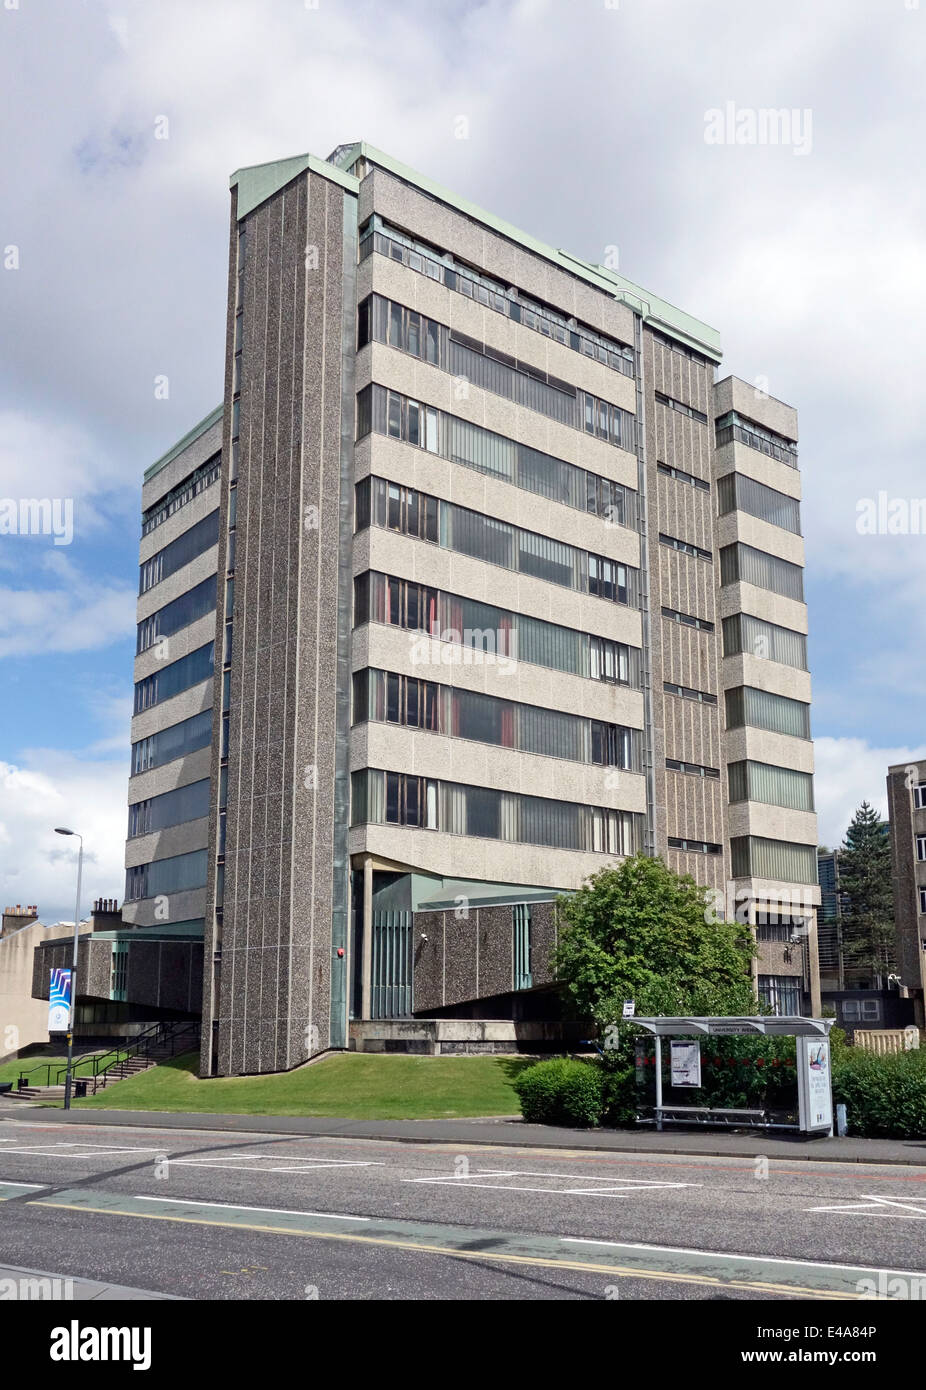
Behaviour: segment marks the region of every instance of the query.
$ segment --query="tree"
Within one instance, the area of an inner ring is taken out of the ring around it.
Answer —
[[[593,1019],[601,1028],[621,1017],[623,1000],[634,999],[638,1014],[755,1014],[757,1006],[749,965],[755,950],[748,925],[717,920],[711,891],[696,884],[691,877],[674,874],[661,860],[639,854],[593,875],[573,897],[559,899],[560,937],[556,953],[556,973],[579,1017]]]
[[[882,977],[896,969],[891,851],[889,837],[885,834],[877,814],[867,801],[863,801],[850,823],[839,856],[839,887],[843,900],[842,918],[844,955],[848,967],[867,968]]]

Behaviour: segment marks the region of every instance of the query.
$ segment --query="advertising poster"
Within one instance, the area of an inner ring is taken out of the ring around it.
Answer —
[[[676,1087],[701,1087],[700,1044],[699,1040],[691,1041],[673,1041],[671,1043],[671,1086]]]
[[[802,1037],[797,1040],[798,1046],[797,1050],[801,1128],[805,1131],[831,1128],[833,1121],[830,1054],[829,1039],[816,1037]]]

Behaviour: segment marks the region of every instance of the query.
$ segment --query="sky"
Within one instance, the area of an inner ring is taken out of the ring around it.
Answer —
[[[229,174],[242,166],[364,139],[548,243],[609,265],[719,329],[729,371],[798,407],[820,843],[837,844],[863,798],[884,811],[886,766],[926,754],[922,691],[926,685],[926,523],[922,367],[925,313],[923,140],[926,0],[500,0],[387,4],[340,0],[4,0],[0,8],[0,75],[6,110],[0,157],[0,501],[38,495],[72,503],[51,535],[0,534],[0,899],[39,906],[43,920],[74,917],[75,844],[52,833],[68,823],[85,836],[84,911],[95,896],[122,898],[141,478],[144,470],[222,399]],[[886,534],[863,534],[858,522],[882,492],[892,520]],[[761,111],[788,112],[774,143]]]

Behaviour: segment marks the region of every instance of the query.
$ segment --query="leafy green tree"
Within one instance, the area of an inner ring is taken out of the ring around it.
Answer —
[[[755,951],[748,926],[717,919],[710,890],[696,884],[690,876],[678,876],[659,859],[638,854],[593,875],[573,897],[559,899],[560,938],[556,953],[556,973],[578,1017],[592,1019],[602,1028],[621,1018],[623,1000],[633,999],[639,1015],[754,1014],[757,1010],[749,962]]]
[[[896,969],[891,847],[877,814],[865,800],[854,815],[839,855],[839,890],[843,897],[842,919],[844,952],[847,965],[856,968],[866,968],[883,977]]]

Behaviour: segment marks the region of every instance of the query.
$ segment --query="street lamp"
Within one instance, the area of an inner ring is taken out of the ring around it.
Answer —
[[[64,828],[56,828],[55,833],[66,836],[76,836],[80,842],[78,861],[77,890],[71,976],[70,983],[71,997],[68,1021],[66,1078],[65,1086],[64,1109],[68,1111],[71,1107],[73,1048],[74,1016],[76,1012],[78,953],[80,922],[80,910],[83,844],[82,836],[72,830]]]

